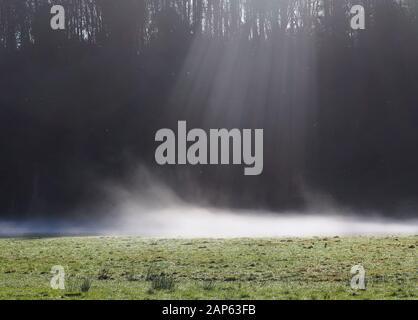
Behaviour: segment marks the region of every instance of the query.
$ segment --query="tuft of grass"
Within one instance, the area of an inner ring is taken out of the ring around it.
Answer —
[[[173,291],[175,287],[175,279],[170,275],[166,275],[168,274],[161,273],[161,274],[153,276],[151,282],[151,289],[154,290],[166,290]]]
[[[131,282],[135,281],[139,281],[141,279],[133,273],[128,273],[124,276],[126,276],[126,280]]]
[[[92,281],[88,278],[84,278],[81,283],[80,287],[80,291],[84,293],[88,292],[90,290]]]
[[[204,281],[202,282],[202,286],[203,290],[207,291],[211,291],[215,289],[215,282],[212,280],[208,280],[210,281]]]
[[[98,274],[98,280],[110,280],[111,278],[111,276],[109,270],[105,268],[104,268],[100,270]]]
[[[150,266],[147,271],[145,278],[146,281],[152,281],[156,276],[156,271],[154,266]]]
[[[90,290],[92,281],[87,277],[81,277],[75,276],[77,277],[71,277],[66,281],[65,296],[79,296],[82,294],[80,293],[85,293],[89,291]]]

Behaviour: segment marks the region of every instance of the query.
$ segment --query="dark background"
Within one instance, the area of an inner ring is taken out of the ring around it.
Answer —
[[[418,2],[414,0],[325,0],[321,1],[295,0],[56,0],[66,8],[66,31],[52,31],[49,25],[51,5],[45,0],[0,0],[0,216],[22,218],[35,215],[66,215],[83,206],[101,202],[105,196],[99,188],[102,181],[127,182],[140,164],[168,184],[185,200],[239,208],[302,209],[307,206],[306,190],[327,194],[343,205],[351,207],[360,213],[371,210],[395,217],[416,216],[418,165]],[[264,171],[260,177],[243,176],[243,166],[158,167],[154,160],[154,135],[158,129],[168,127],[175,129],[178,120],[187,120],[189,128],[264,128]],[[354,31],[350,28],[350,7],[356,4],[364,5],[366,12],[366,30]]]

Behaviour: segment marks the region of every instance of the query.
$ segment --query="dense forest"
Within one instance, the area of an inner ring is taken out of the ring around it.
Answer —
[[[168,184],[184,199],[234,207],[279,209],[307,207],[310,193],[326,194],[342,204],[359,210],[372,209],[393,215],[414,214],[418,199],[418,0],[117,0],[0,0],[0,215],[20,217],[37,214],[61,215],[88,204],[101,201],[104,195],[100,188],[102,181],[129,182],[135,170],[140,166]],[[188,126],[205,128],[264,128],[264,173],[256,177],[242,176],[242,169],[234,166],[187,166],[159,167],[154,160],[154,134],[159,128],[176,127],[177,120],[187,120]],[[53,31],[50,26],[52,4],[62,4],[66,13],[65,30]],[[366,30],[354,30],[350,27],[351,7],[357,4],[365,6]]]

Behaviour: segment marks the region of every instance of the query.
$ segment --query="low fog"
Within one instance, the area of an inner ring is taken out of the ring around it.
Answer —
[[[347,235],[414,234],[418,234],[418,220],[400,221],[376,218],[363,218],[354,216],[344,217],[327,213],[316,213],[304,214],[289,212],[279,215],[266,212],[241,212],[226,210],[194,207],[190,206],[155,209],[143,208],[140,204],[132,202],[123,206],[125,211],[121,211],[119,217],[95,223],[82,221],[50,221],[40,220],[21,223],[7,222],[0,222],[0,236],[47,235],[129,235],[164,237],[214,237],[218,238],[227,237],[297,237]]]
[[[364,219],[357,217],[339,217],[331,213],[325,214],[315,213],[305,214],[286,212],[279,215],[266,212],[239,212],[228,210],[193,207],[166,208],[140,215],[135,214],[140,208],[133,203],[132,207],[127,207],[125,213],[114,228],[109,228],[107,232],[112,233],[137,234],[151,236],[178,237],[296,237],[366,234],[370,235],[377,234],[413,234],[418,233],[418,221],[399,222],[377,219]]]
[[[46,219],[29,220],[21,222],[6,221],[0,222],[0,235],[4,236],[17,235],[15,236],[44,234],[57,235],[131,235],[159,237],[182,237],[186,238],[201,237],[300,237],[321,236],[418,234],[418,219],[395,220],[368,213],[367,218],[339,206],[328,197],[305,192],[311,208],[302,212],[294,211],[271,212],[263,210],[243,210],[215,208],[187,203],[178,197],[175,192],[149,174],[143,172],[133,180],[141,181],[141,184],[125,186],[102,182],[101,186],[107,196],[107,200],[94,208],[80,210],[72,220]],[[88,218],[88,212],[100,211],[100,218]]]

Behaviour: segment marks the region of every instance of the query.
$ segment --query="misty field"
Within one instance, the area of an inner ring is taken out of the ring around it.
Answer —
[[[136,237],[108,237],[16,238],[0,239],[0,299],[219,299],[417,299],[418,272],[418,258],[417,254],[418,236],[385,237],[321,237],[306,239],[296,238],[250,239],[156,239]],[[366,290],[355,290],[350,287],[351,267],[357,264],[363,265],[366,272]],[[54,264],[65,267],[65,290],[50,288],[51,268]]]

